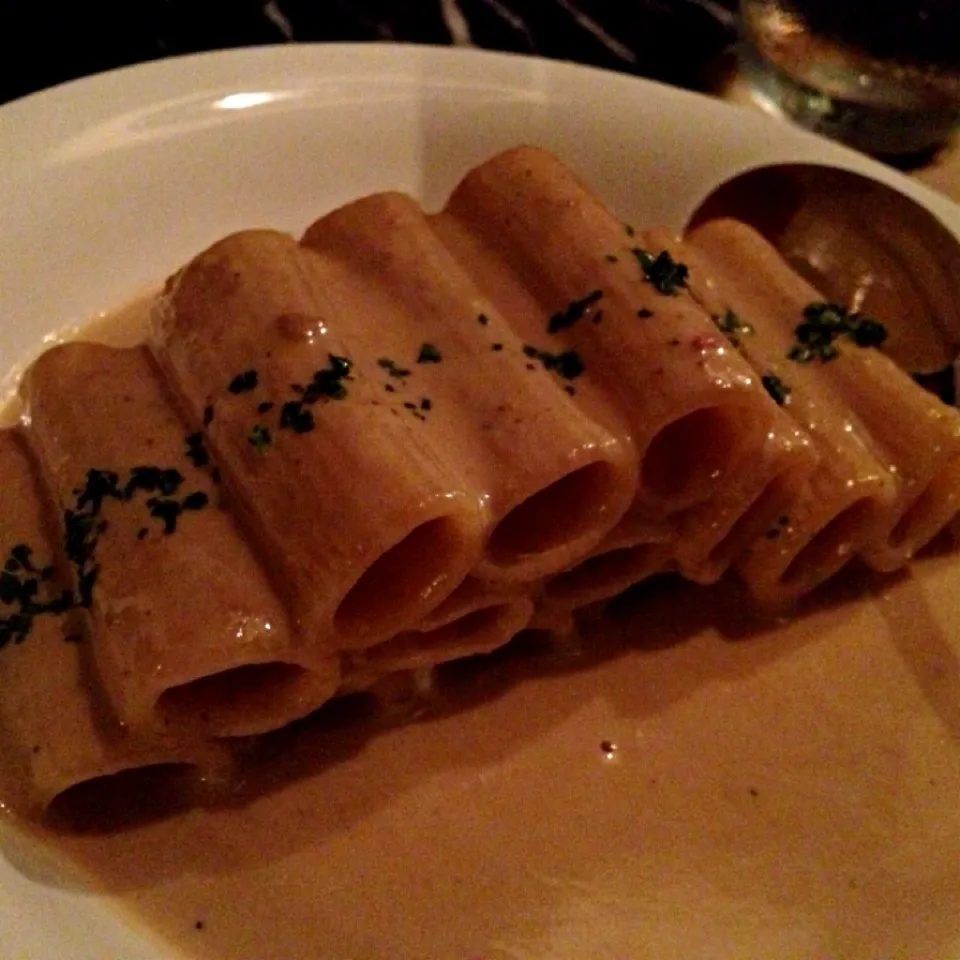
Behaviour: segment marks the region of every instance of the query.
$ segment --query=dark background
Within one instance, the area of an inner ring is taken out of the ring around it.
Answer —
[[[452,43],[439,0],[191,0],[0,0],[0,103],[64,81],[119,66],[180,54],[248,45],[314,41],[389,41],[446,44]],[[578,61],[635,73],[688,87],[700,86],[704,66],[732,41],[734,0],[456,0],[476,46]],[[607,37],[607,43],[577,19],[584,16]]]

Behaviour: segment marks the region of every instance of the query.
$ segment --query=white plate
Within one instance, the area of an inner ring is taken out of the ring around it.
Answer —
[[[164,868],[128,878],[129,899],[198,956],[242,958],[528,958],[908,957],[960,957],[960,598],[951,559],[923,562],[916,577],[877,586],[870,598],[823,606],[791,624],[735,641],[723,591],[712,591],[694,610],[663,600],[618,623],[631,644],[600,663],[563,673],[542,672],[459,713],[385,734],[357,756],[228,816],[233,832],[222,836],[209,816],[198,813],[168,827]],[[7,371],[37,350],[45,334],[123,302],[232,229],[265,224],[298,231],[323,211],[364,192],[399,187],[436,205],[471,164],[518,142],[538,142],[564,157],[632,223],[679,225],[715,183],[749,166],[785,160],[821,161],[869,173],[915,196],[960,236],[960,209],[884,167],[753,113],[634,78],[540,60],[444,49],[326,45],[246,50],[159,62],[74,83],[0,108],[0,370]],[[0,865],[0,956],[36,960],[151,960],[174,950],[39,853],[34,844],[7,830]],[[223,862],[214,877],[196,875],[195,848],[217,843]],[[139,837],[101,842],[118,874]],[[250,849],[249,820],[273,832],[270,850]],[[216,946],[224,928],[245,931],[245,944],[228,953]],[[603,739],[619,745],[611,760],[599,748]],[[188,898],[189,915],[168,906]]]

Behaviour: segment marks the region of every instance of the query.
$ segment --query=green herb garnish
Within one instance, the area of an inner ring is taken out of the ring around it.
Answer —
[[[205,445],[203,433],[198,431],[187,436],[186,441],[187,447],[185,455],[198,469],[202,468],[208,465],[210,461],[210,457]]]
[[[298,434],[307,433],[315,428],[315,419],[312,413],[304,407],[305,400],[285,402],[281,409],[279,424],[280,429],[289,429]]]
[[[732,309],[728,309],[721,315],[714,315],[712,319],[717,328],[728,337],[735,347],[740,347],[740,336],[754,334],[754,329],[751,324],[744,323],[738,315]]]
[[[800,363],[807,363],[817,360],[827,362],[836,358],[839,354],[838,340],[845,336],[862,348],[880,346],[888,337],[887,331],[883,324],[872,318],[856,312],[852,313],[841,305],[823,302],[816,302],[808,305],[803,312],[804,319],[795,329],[796,342],[787,353],[788,358]]]
[[[252,427],[247,438],[249,443],[259,452],[263,452],[269,446],[272,441],[270,430],[265,425],[257,424]]]
[[[420,364],[436,363],[440,363],[442,359],[441,353],[435,345],[426,342],[421,345],[416,362]]]
[[[547,332],[553,334],[572,326],[586,315],[592,306],[602,298],[603,293],[600,289],[595,289],[579,299],[572,300],[567,307],[551,316],[548,323]]]
[[[539,360],[545,369],[554,372],[563,379],[571,380],[580,376],[585,371],[585,365],[577,352],[571,350],[555,353],[537,348],[531,345],[523,345],[523,355]]]
[[[766,374],[761,377],[761,383],[772,398],[779,406],[783,406],[788,403],[791,390],[780,378],[772,374]]]
[[[230,393],[235,394],[239,394],[252,391],[258,386],[258,374],[256,370],[250,369],[234,377],[229,383],[227,388]]]
[[[398,379],[402,379],[410,375],[411,371],[408,369],[400,367],[390,358],[382,357],[377,360],[378,365],[387,371],[388,375]]]
[[[680,289],[686,287],[689,271],[686,265],[673,260],[670,254],[664,250],[655,256],[638,247],[631,250],[637,260],[644,274],[646,280],[660,292],[666,295],[676,295]]]

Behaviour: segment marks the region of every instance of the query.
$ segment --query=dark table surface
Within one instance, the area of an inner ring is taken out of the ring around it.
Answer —
[[[734,38],[736,0],[265,0],[0,0],[0,103],[75,78],[124,65],[186,53],[249,45],[328,41],[385,41],[467,45],[584,62],[694,88],[703,86],[705,69]]]

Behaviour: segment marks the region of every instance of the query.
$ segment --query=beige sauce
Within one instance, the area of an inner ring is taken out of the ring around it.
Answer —
[[[449,713],[364,738],[357,726],[325,730],[319,722],[282,737],[282,756],[266,763],[229,808],[192,811],[121,833],[60,839],[58,847],[89,876],[61,872],[55,882],[107,892],[193,958],[519,957],[814,956],[956,955],[960,943],[960,641],[949,625],[960,621],[953,560],[925,560],[917,578],[835,586],[794,622],[771,630],[744,622],[731,587],[667,589],[624,606],[587,638],[592,651],[572,669],[542,656],[505,661],[459,683]]]
[[[960,601],[953,558],[933,555],[901,579],[855,578],[828,587],[790,623],[750,623],[735,587],[695,588],[664,581],[642,589],[586,632],[578,659],[519,649],[495,655],[474,669],[447,667],[431,710],[414,722],[373,730],[338,706],[263,741],[231,803],[129,825],[123,831],[41,838],[4,826],[3,852],[27,874],[53,886],[105,893],[189,957],[216,960],[316,960],[320,958],[546,958],[706,956],[944,956],[960,954]],[[129,331],[140,330],[142,305],[120,314]]]

